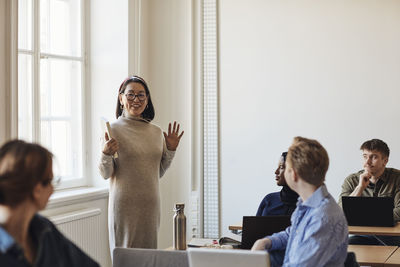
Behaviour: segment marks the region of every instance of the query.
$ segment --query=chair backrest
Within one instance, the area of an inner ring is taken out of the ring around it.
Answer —
[[[189,267],[188,258],[186,251],[182,251],[149,249],[121,248],[115,248],[113,252],[113,267],[167,267],[171,266],[178,267]]]

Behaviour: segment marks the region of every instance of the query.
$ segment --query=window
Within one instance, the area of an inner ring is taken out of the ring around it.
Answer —
[[[18,128],[18,137],[27,141],[38,142],[54,153],[62,180],[61,188],[80,186],[85,184],[83,165],[84,152],[83,123],[84,116],[82,106],[84,99],[85,70],[84,31],[84,15],[83,4],[81,0],[18,0]]]

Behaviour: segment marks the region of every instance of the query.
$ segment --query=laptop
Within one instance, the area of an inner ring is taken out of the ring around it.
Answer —
[[[342,196],[342,204],[343,210],[349,226],[379,226],[390,227],[394,226],[393,210],[394,208],[394,197],[360,197]]]
[[[244,216],[242,226],[242,239],[240,249],[251,249],[255,241],[268,235],[279,232],[286,229],[290,224],[291,226],[290,215],[278,215],[274,216]]]
[[[255,251],[224,249],[193,248],[188,248],[189,267],[205,267],[203,266],[212,267],[270,267],[270,263],[269,256],[268,252],[264,251]]]

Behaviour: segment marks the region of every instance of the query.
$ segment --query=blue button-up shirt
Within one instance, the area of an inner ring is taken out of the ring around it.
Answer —
[[[343,266],[347,255],[348,237],[348,225],[342,210],[331,195],[329,194],[325,185],[322,185],[304,202],[299,198],[296,209],[292,215],[291,220],[291,225],[284,231],[272,235],[267,237],[272,241],[272,245],[269,251],[286,249],[283,266]]]
[[[2,253],[6,253],[14,244],[14,240],[11,235],[9,235],[7,231],[3,228],[0,225],[0,252]]]

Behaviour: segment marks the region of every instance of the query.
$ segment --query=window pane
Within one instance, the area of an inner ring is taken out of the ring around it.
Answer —
[[[70,119],[77,119],[80,117],[81,111],[81,62],[58,59],[41,59],[41,68],[40,72],[41,76],[40,83],[41,116],[58,116],[67,117]]]
[[[81,56],[81,15],[80,0],[42,0],[40,3],[40,11],[41,16],[40,20],[41,28],[40,41],[41,52],[44,53],[57,54],[71,56]]]
[[[40,64],[40,92],[41,114],[41,142],[47,146],[57,157],[64,180],[66,179],[82,177],[82,131],[81,126],[82,122],[81,93],[82,95],[81,82],[81,62],[67,60],[53,59],[41,59]]]
[[[32,115],[33,111],[32,106],[32,55],[19,54],[18,57],[18,138],[28,141],[32,141],[32,123],[33,119]]]
[[[69,121],[61,121],[41,120],[41,143],[49,149],[55,156],[57,164],[59,169],[57,175],[61,175],[63,181],[82,177],[81,155],[80,150],[81,144],[73,139],[72,126],[74,124]]]
[[[33,25],[32,14],[32,0],[19,0],[18,3],[18,49],[32,50],[32,29]]]

